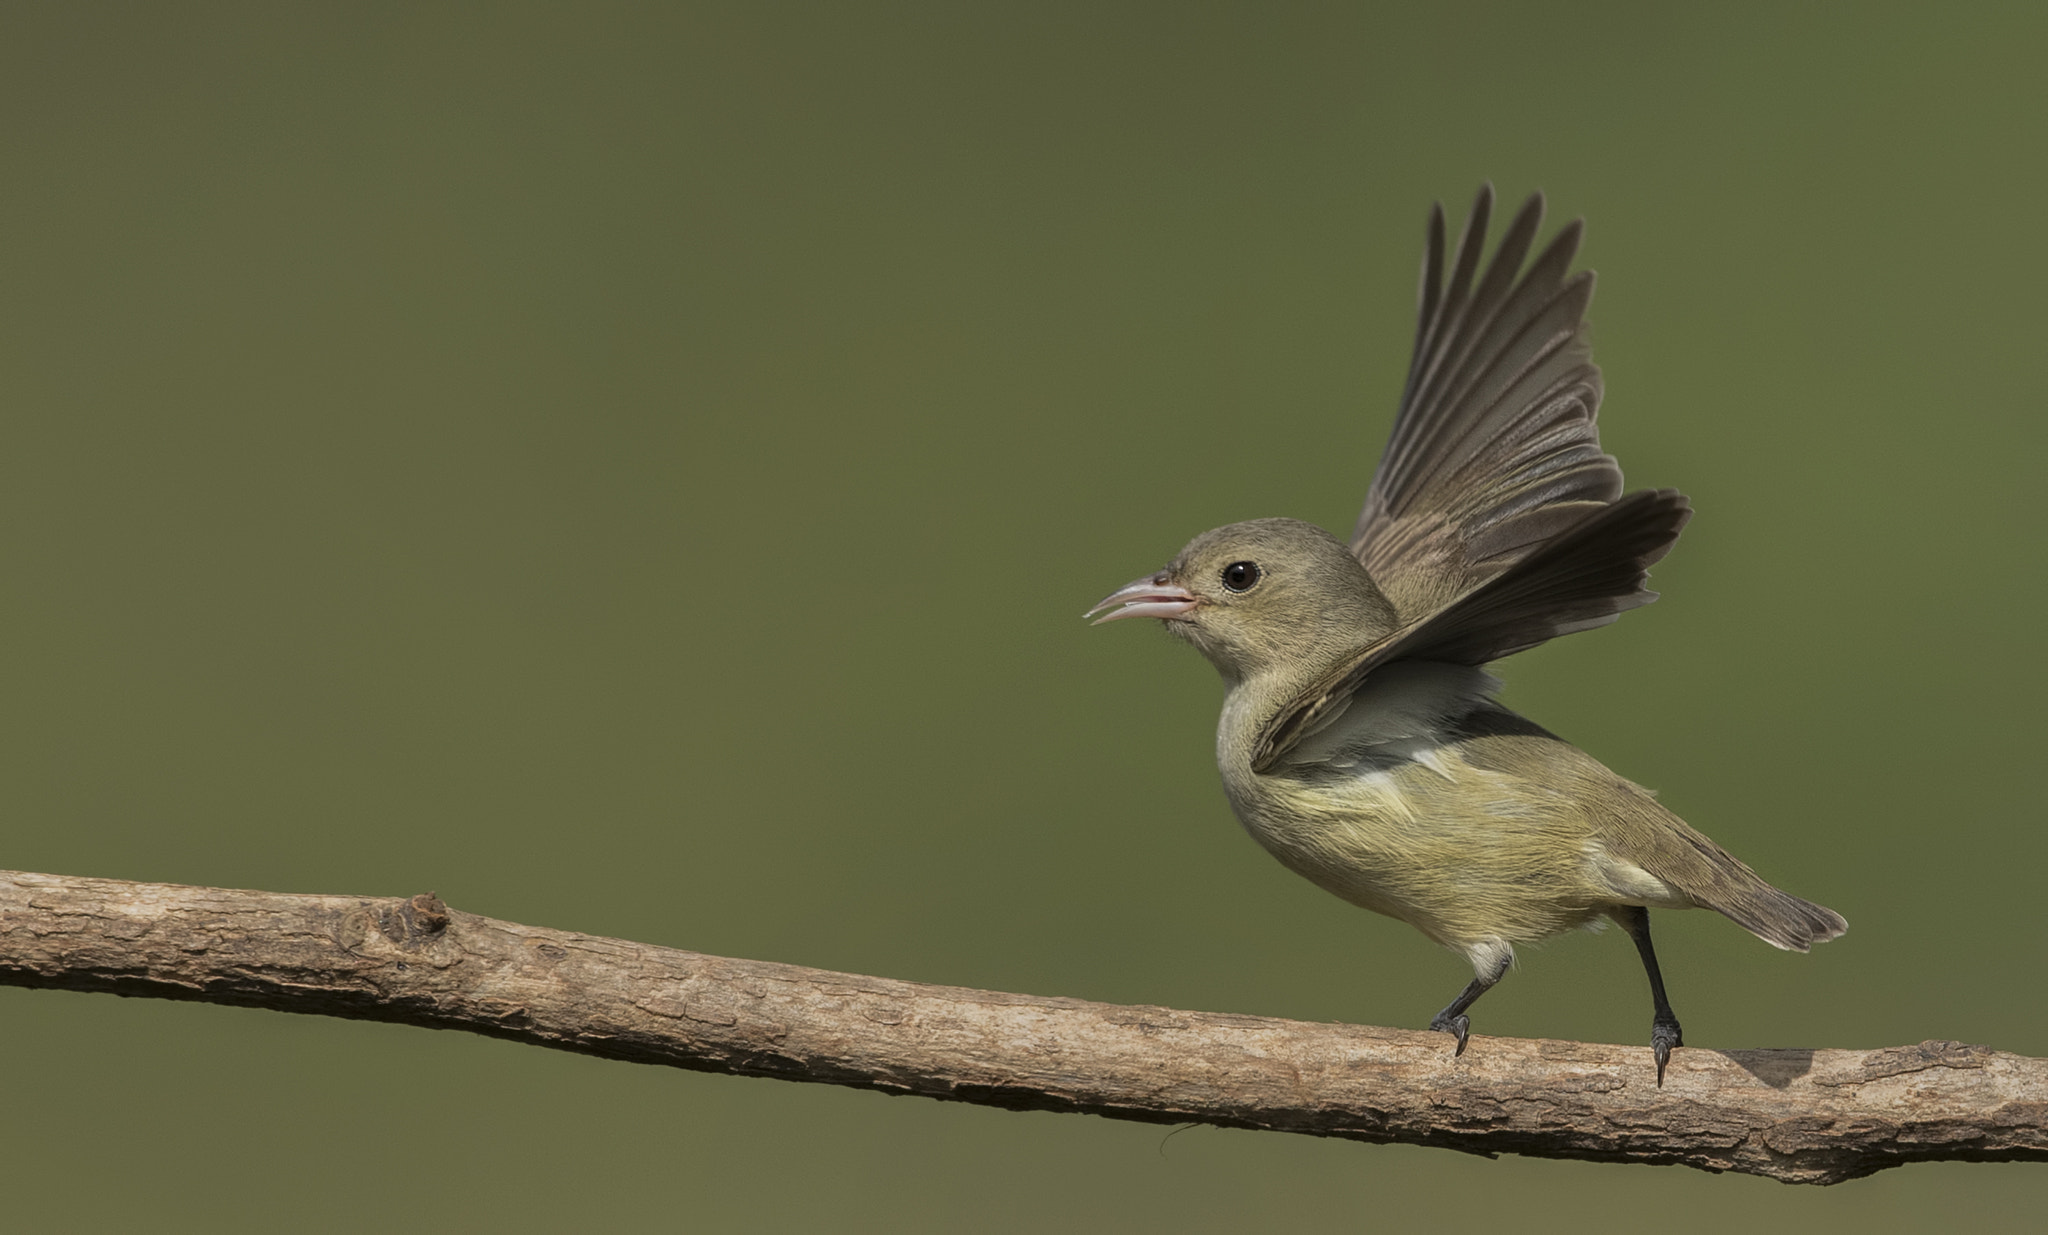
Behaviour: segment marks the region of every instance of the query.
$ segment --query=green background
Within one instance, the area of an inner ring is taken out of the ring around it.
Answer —
[[[1842,910],[1854,929],[1806,958],[1773,951],[1711,914],[1665,915],[1657,928],[1676,1007],[1695,1046],[1888,1046],[1942,1036],[2046,1055],[2037,641],[2043,625],[2044,34],[2040,7],[1033,4],[1026,5],[8,6],[0,12],[0,866],[142,880],[397,896],[433,888],[463,910],[710,952],[1038,994],[1419,1027],[1469,976],[1460,960],[1283,872],[1230,819],[1210,759],[1218,683],[1196,655],[1137,623],[1091,631],[1080,610],[1216,523],[1279,513],[1350,527],[1404,373],[1424,215],[1440,196],[1458,218],[1482,178],[1588,219],[1606,439],[1635,484],[1685,488],[1701,513],[1656,576],[1662,604],[1509,662],[1509,700],[1637,780],[1779,884]],[[1990,1225],[2048,1205],[2048,1167],[1930,1165],[1820,1191],[1681,1170],[1546,1162],[992,1110],[602,1062],[456,1034],[164,1002],[0,988],[0,1175],[11,1229],[342,1230],[392,1216],[459,1229],[1042,1230],[1317,1226],[1690,1231],[1793,1220],[1814,1231]],[[1633,950],[1615,932],[1535,949],[1477,1012],[1478,1032],[1644,1042],[1649,1007]]]

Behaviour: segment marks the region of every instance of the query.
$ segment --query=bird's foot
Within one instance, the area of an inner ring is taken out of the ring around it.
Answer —
[[[1470,1023],[1469,1017],[1463,1014],[1452,1016],[1440,1013],[1433,1020],[1430,1027],[1433,1031],[1447,1032],[1455,1035],[1458,1043],[1453,1057],[1463,1054],[1468,1044]]]
[[[1661,1089],[1671,1050],[1683,1045],[1681,1028],[1676,1018],[1656,1018],[1653,1022],[1651,1043],[1657,1068],[1657,1084]]]

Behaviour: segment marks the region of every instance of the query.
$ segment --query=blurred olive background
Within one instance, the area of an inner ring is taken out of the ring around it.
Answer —
[[[1887,1046],[1944,1036],[2048,1055],[2039,768],[2044,304],[2042,10],[1968,7],[1030,4],[9,6],[0,12],[0,684],[5,867],[142,880],[444,898],[468,911],[693,949],[976,987],[1418,1028],[1469,976],[1460,960],[1285,873],[1237,829],[1210,764],[1218,683],[1198,656],[1137,624],[1089,630],[1080,610],[1216,523],[1283,513],[1349,529],[1399,393],[1426,207],[1441,196],[1458,219],[1482,179],[1588,219],[1607,440],[1635,484],[1684,487],[1701,513],[1657,575],[1658,606],[1509,663],[1509,701],[1603,757],[1784,886],[1842,910],[1852,933],[1806,957],[1778,953],[1705,913],[1660,918],[1660,948],[1694,1046]],[[390,1213],[461,1229],[1108,1230],[1353,1225],[1577,1231],[1590,1221],[1684,1232],[1792,1220],[1819,1232],[1993,1223],[2048,1203],[2048,1167],[1927,1165],[1824,1191],[1668,1169],[1531,1161],[972,1108],[608,1063],[455,1034],[163,1002],[0,988],[0,1176],[17,1229],[342,1230]],[[1613,932],[1536,949],[1478,1011],[1478,1032],[1645,1043],[1650,1008],[1633,949]]]

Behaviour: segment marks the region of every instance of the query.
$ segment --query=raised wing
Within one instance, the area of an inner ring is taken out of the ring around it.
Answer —
[[[1397,419],[1352,540],[1352,549],[1405,620],[1417,620],[1455,601],[1621,495],[1623,478],[1615,460],[1600,448],[1594,420],[1602,393],[1600,372],[1591,360],[1584,317],[1594,287],[1591,271],[1567,276],[1583,230],[1577,220],[1565,226],[1523,273],[1521,269],[1544,214],[1541,194],[1532,195],[1516,213],[1483,275],[1478,270],[1494,198],[1490,185],[1479,193],[1445,281],[1445,221],[1440,204],[1431,212],[1415,349]]]
[[[1487,663],[1562,635],[1610,623],[1621,613],[1657,598],[1644,587],[1649,566],[1664,556],[1692,514],[1688,500],[1676,490],[1642,490],[1594,509],[1573,525],[1446,607],[1412,622],[1325,673],[1264,725],[1253,747],[1253,770],[1268,773],[1296,743],[1340,716],[1375,668],[1396,660],[1409,659],[1475,665]]]

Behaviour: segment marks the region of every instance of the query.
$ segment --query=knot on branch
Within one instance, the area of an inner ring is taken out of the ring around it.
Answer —
[[[438,968],[455,963],[461,956],[449,934],[453,914],[435,893],[429,892],[403,899],[378,901],[360,900],[341,914],[332,931],[333,941],[352,956],[369,960],[394,962],[401,971],[410,963],[423,962]]]
[[[451,921],[448,908],[433,891],[412,896],[400,907],[400,914],[406,925],[408,936],[437,935],[446,929]]]

